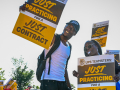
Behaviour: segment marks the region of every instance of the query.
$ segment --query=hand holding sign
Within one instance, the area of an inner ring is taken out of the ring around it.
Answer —
[[[28,2],[26,2],[21,6],[20,6],[19,10],[22,11],[20,10],[25,11],[20,13],[17,21],[14,28],[12,33],[13,33],[30,41],[47,49],[48,49],[50,45],[56,29],[58,23],[67,0],[62,1],[60,0],[48,0],[50,1],[44,0],[28,0]]]

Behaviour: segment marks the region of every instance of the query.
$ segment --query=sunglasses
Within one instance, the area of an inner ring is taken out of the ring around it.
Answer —
[[[86,51],[91,48],[94,44],[91,44],[86,47],[84,47],[84,51]]]

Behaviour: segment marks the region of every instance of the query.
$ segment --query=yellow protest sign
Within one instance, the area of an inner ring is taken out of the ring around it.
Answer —
[[[11,85],[10,89],[11,87],[11,90],[17,90],[17,83],[14,81]]]
[[[12,33],[17,34],[17,35],[22,37],[41,46],[47,48],[48,48],[50,44],[53,37],[52,38],[53,34],[54,36],[55,28],[52,27],[43,23],[28,16],[23,14],[24,13],[20,13],[20,14],[17,21],[13,31]]]
[[[3,84],[4,80],[0,80],[0,90],[3,90]]]
[[[113,78],[115,75],[115,68],[114,55],[101,55],[97,56],[92,56],[80,58],[78,60],[78,73],[80,73],[79,77],[78,78],[78,90],[116,90],[115,83],[113,79]],[[110,69],[110,71],[107,70]]]
[[[10,84],[10,89],[13,90],[17,90],[17,85],[16,81],[10,78],[6,84],[5,83],[4,88],[7,88],[7,84]]]
[[[98,43],[99,41],[99,45],[100,43],[101,47],[105,47],[106,46],[107,36],[105,34],[105,37],[95,38],[93,39],[96,40]]]
[[[107,35],[108,29],[109,21],[105,21],[103,22],[95,23],[93,24],[92,33],[91,39],[96,40],[98,41],[101,46],[101,47],[105,47],[106,45]]]
[[[44,0],[28,0],[27,4],[26,5],[26,11],[24,12],[20,12],[20,13],[14,28],[12,32],[13,33],[32,42],[45,48],[48,49],[50,45],[56,29],[58,23],[67,0],[48,0],[50,1]]]
[[[79,88],[76,90],[116,90],[115,87],[116,86],[105,86],[103,87],[102,85],[101,87],[97,87],[85,88]],[[95,85],[96,85],[96,84],[95,83]]]
[[[120,66],[120,50],[106,50],[106,54],[114,54],[114,58],[118,63]]]

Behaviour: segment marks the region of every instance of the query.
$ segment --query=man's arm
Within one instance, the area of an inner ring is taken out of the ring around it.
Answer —
[[[65,69],[65,79],[67,83],[67,85],[70,89],[71,90],[72,90],[71,87],[68,75],[67,69]]]

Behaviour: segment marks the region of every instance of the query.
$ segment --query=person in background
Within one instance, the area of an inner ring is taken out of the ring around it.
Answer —
[[[84,46],[84,53],[87,58],[89,56],[102,55],[102,50],[100,44],[95,40],[89,40],[91,41],[86,41],[85,45]],[[115,73],[117,73],[118,68],[118,64],[116,60],[115,61]],[[74,69],[73,74],[73,76],[78,77],[80,74],[76,71]]]
[[[116,90],[120,90],[120,67],[119,65],[115,76],[114,79],[116,83]]]
[[[10,87],[12,85],[8,84],[7,83],[7,87],[3,90],[11,90]]]
[[[32,87],[33,86],[28,86],[28,88],[24,90],[30,90]]]

